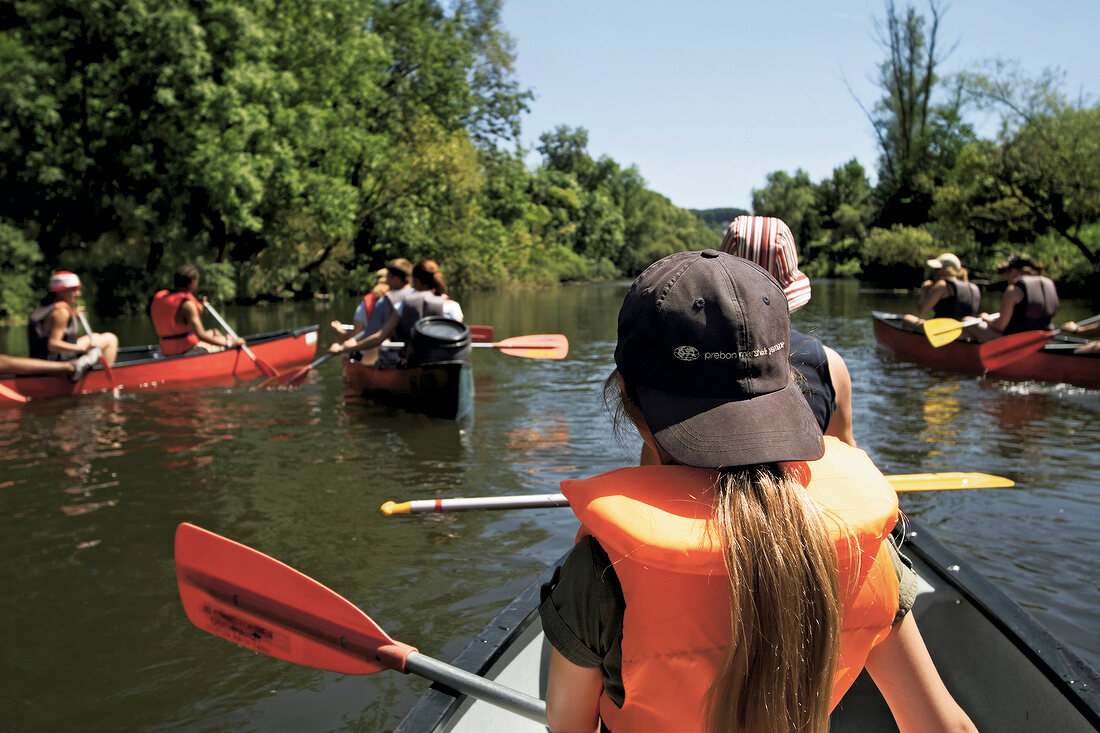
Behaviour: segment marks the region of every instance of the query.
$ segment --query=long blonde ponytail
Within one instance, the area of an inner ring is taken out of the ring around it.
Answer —
[[[826,733],[828,725],[829,706],[840,645],[839,583],[836,551],[818,506],[806,496],[800,482],[773,464],[721,471],[717,490],[714,521],[723,547],[730,583],[730,613],[731,641],[724,661],[708,693],[708,729],[713,733],[736,731],[756,733]]]

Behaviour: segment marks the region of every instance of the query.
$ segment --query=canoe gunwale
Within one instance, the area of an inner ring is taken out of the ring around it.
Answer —
[[[465,648],[451,663],[455,666],[478,675],[485,675],[507,651],[509,647],[537,618],[537,610],[541,600],[541,586],[550,581],[555,571],[566,559],[568,552],[547,568],[497,615]],[[394,730],[394,733],[421,733],[438,730],[458,712],[467,696],[439,683],[433,683]]]
[[[901,548],[902,553],[913,556],[937,573],[938,578],[949,585],[977,610],[1017,648],[1063,695],[1093,726],[1100,730],[1100,674],[1059,640],[987,578],[962,560],[933,536],[925,526],[913,520],[907,520],[905,541]]]

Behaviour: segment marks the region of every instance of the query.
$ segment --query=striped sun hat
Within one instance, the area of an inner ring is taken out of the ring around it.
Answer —
[[[805,305],[811,298],[811,286],[808,277],[798,269],[797,250],[792,232],[786,224],[779,218],[743,215],[736,218],[730,225],[721,245],[721,250],[752,261],[771,273],[781,285],[787,298],[789,311],[793,311]]]

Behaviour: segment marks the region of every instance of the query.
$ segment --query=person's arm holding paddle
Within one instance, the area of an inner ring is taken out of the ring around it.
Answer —
[[[343,342],[335,342],[329,348],[329,352],[340,353],[375,348],[393,334],[400,320],[400,304],[396,304],[386,323],[380,330],[361,339],[352,337]]]
[[[226,348],[244,345],[246,340],[238,336],[234,337],[220,332],[215,329],[206,329],[202,323],[200,310],[196,304],[189,299],[183,300],[177,313],[177,320],[182,324],[187,325],[194,334],[203,342],[215,347]]]
[[[982,317],[987,327],[998,335],[1002,335],[1010,322],[1015,308],[1022,300],[1022,290],[1017,284],[1009,284],[1003,297],[1001,311],[996,316],[983,312]]]

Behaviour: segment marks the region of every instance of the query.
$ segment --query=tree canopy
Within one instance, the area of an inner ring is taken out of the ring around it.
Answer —
[[[529,169],[517,140],[530,93],[513,77],[514,45],[500,25],[501,0],[315,0],[307,4],[220,0],[197,4],[175,0],[119,0],[111,3],[21,0],[0,13],[0,264],[0,317],[24,314],[52,268],[80,271],[98,308],[107,312],[141,308],[180,263],[198,264],[214,296],[245,301],[308,297],[314,293],[359,290],[365,274],[392,256],[437,258],[455,282],[538,282],[626,274],[643,266],[642,258],[711,242],[707,227],[647,188],[638,170],[588,156],[584,128],[554,130],[543,136],[543,164]]]

